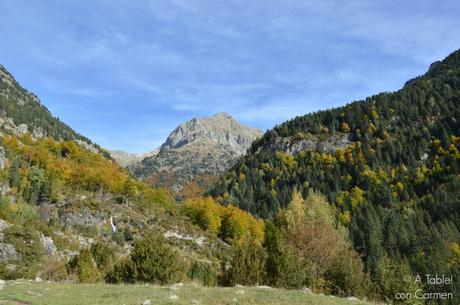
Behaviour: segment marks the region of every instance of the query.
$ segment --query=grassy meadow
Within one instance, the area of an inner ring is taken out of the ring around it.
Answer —
[[[21,304],[48,305],[100,305],[104,304],[111,305],[140,305],[149,300],[151,305],[175,304],[179,305],[228,305],[232,304],[251,305],[255,304],[272,305],[280,305],[284,304],[295,305],[324,305],[371,304],[360,301],[355,301],[310,293],[309,292],[258,287],[235,287],[231,288],[213,287],[205,287],[193,284],[166,286],[154,286],[149,284],[123,285],[97,284],[74,284],[47,282],[35,282],[23,280],[17,281],[8,281],[5,287],[0,293],[0,304],[16,305]]]

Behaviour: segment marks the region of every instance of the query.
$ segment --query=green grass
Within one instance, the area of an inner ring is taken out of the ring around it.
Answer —
[[[44,282],[38,283],[22,280],[20,281],[9,281],[3,291],[0,291],[0,304],[69,305],[85,304],[94,305],[104,304],[111,305],[131,305],[142,304],[144,300],[150,299],[152,305],[168,304],[175,305],[239,305],[248,304],[279,305],[283,304],[294,305],[300,304],[304,305],[315,304],[322,305],[371,304],[359,301],[353,301],[308,293],[301,291],[292,291],[252,287],[231,288],[213,287],[206,287],[190,284],[178,288],[172,287],[162,287],[150,285],[120,285],[98,284],[78,284],[48,283]],[[176,300],[169,299],[173,296],[178,296]]]

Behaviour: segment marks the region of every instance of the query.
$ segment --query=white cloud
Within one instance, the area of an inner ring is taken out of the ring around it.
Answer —
[[[134,0],[128,2],[104,0],[98,1],[31,1],[17,0],[0,2],[2,37],[0,44],[0,57],[4,65],[15,67],[18,78],[28,87],[46,99],[41,98],[62,119],[97,140],[113,147],[131,147],[134,151],[154,143],[160,143],[177,124],[190,117],[226,111],[249,124],[265,129],[297,115],[342,104],[377,92],[397,89],[408,79],[424,72],[431,62],[442,58],[458,47],[460,39],[459,2],[446,0],[408,1],[392,1],[281,0],[263,2],[238,0],[218,1],[173,0],[169,1]]]

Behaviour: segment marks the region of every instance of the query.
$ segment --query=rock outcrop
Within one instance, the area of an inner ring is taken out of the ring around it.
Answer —
[[[282,151],[292,155],[295,155],[302,151],[315,150],[321,152],[333,152],[338,149],[346,147],[352,143],[348,134],[332,134],[334,135],[321,136],[323,137],[315,136],[311,136],[308,138],[301,139],[297,139],[294,137],[281,137],[276,139],[273,143],[269,145],[269,149],[276,151]],[[262,147],[260,147],[259,150],[260,151]]]

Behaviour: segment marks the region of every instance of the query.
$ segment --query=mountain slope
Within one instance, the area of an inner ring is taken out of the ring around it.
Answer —
[[[171,186],[174,190],[178,190],[187,182],[197,177],[210,176],[216,176],[222,173],[232,165],[239,157],[245,153],[252,143],[262,134],[259,130],[242,125],[226,113],[220,113],[210,117],[195,118],[179,126],[170,134],[158,153],[154,156],[143,159],[141,163],[129,169],[137,176],[152,181],[154,185]]]
[[[0,64],[0,132],[10,134],[21,134],[30,133],[34,138],[51,137],[57,140],[74,140],[81,146],[94,152],[100,151],[105,157],[109,157],[108,153],[97,145],[93,143],[87,138],[79,134],[57,118],[53,117],[49,111],[41,102],[37,96],[24,89],[4,67]]]
[[[304,196],[314,190],[324,193],[337,212],[337,220],[348,228],[356,250],[362,254],[368,271],[377,279],[385,257],[399,262],[404,261],[417,273],[459,274],[458,249],[460,238],[460,51],[456,51],[441,62],[433,65],[425,75],[411,80],[399,91],[392,93],[383,93],[337,108],[297,117],[278,126],[269,131],[251,147],[251,152],[228,171],[209,193],[225,204],[233,204],[262,217],[270,218],[290,202],[294,190],[299,190]],[[460,291],[459,282],[454,285],[442,288],[448,291]],[[437,290],[428,284],[427,291]]]
[[[175,204],[174,198],[167,191],[148,187],[145,183],[135,180],[123,169],[115,163],[107,152],[54,117],[41,103],[38,98],[21,87],[2,66],[0,72],[0,263],[0,279],[6,279],[43,277],[57,280],[74,279],[79,276],[70,262],[95,245],[105,248],[104,252],[122,257],[128,255],[134,242],[148,232],[155,232],[169,245],[190,263],[215,270],[219,269],[219,260],[227,251],[228,246],[218,239],[215,234],[209,234],[192,223]],[[98,270],[98,280],[102,280],[109,270]]]
[[[143,153],[130,153],[118,150],[110,151],[109,152],[112,157],[120,166],[125,167],[131,166],[142,161],[144,158],[151,157],[155,156],[159,151],[159,149],[155,149],[155,150],[149,152]]]

